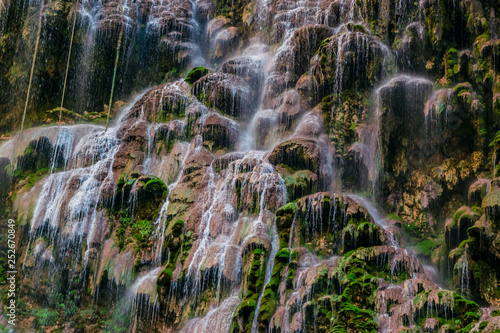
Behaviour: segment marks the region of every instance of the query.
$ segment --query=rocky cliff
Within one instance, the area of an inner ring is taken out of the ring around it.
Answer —
[[[484,0],[319,0],[315,1],[255,0],[0,0],[0,287],[7,300],[7,219],[16,220],[17,284],[17,326],[7,325],[4,308],[0,318],[0,330],[23,332],[391,332],[500,332],[500,323],[500,149],[500,2]]]

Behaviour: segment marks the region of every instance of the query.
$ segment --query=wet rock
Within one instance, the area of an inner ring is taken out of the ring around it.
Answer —
[[[310,74],[303,74],[299,79],[296,84],[295,86],[295,90],[300,94],[303,100],[310,104],[314,101],[314,89],[313,82]]]
[[[208,37],[210,40],[214,37],[223,29],[226,24],[228,24],[228,20],[226,17],[222,16],[218,16],[210,21],[207,25],[207,31]]]
[[[153,149],[155,151],[160,151],[163,146],[168,154],[171,152],[176,142],[181,140],[185,138],[187,134],[186,131],[187,130],[186,126],[182,121],[178,120],[174,120],[165,124],[161,124],[157,125],[155,129],[149,129],[149,136],[147,144],[147,153],[151,154]],[[153,131],[155,133],[150,133]]]
[[[370,29],[386,43],[389,45],[396,43],[401,36],[405,32],[405,28],[413,22],[417,21],[419,8],[418,4],[408,2],[402,3],[392,0],[375,1],[369,0],[359,4],[361,14],[364,21],[370,23]],[[433,19],[436,13],[432,13]]]
[[[495,60],[495,57],[498,56],[498,53],[500,49],[500,39],[496,38],[497,39],[492,39],[483,43],[480,50],[481,54],[483,58],[487,59],[488,62],[492,64],[492,65],[495,70],[499,70],[500,68],[498,64]]]
[[[279,170],[280,173],[285,181],[289,201],[293,201],[304,196],[317,192],[318,188],[318,176],[314,173],[309,170],[303,170],[295,172],[290,174],[285,170]]]
[[[54,161],[56,168],[61,167],[64,163],[62,152],[58,151],[55,161],[53,157],[54,152],[54,147],[47,137],[42,137],[37,140],[31,141],[25,150],[22,156],[18,157],[16,173],[18,175],[29,173],[33,173],[39,170],[44,169],[51,168]]]
[[[248,118],[255,107],[257,102],[253,96],[253,92],[250,87],[243,79],[231,74],[217,72],[205,76],[193,84],[193,93],[201,101],[205,103],[210,107],[214,107],[220,110],[227,115],[237,117]]]
[[[199,79],[209,73],[209,71],[207,68],[203,67],[194,67],[186,76],[185,81],[191,85]]]
[[[411,182],[412,186],[405,187],[402,182],[389,181],[382,185],[390,191],[401,203],[401,196],[406,196],[406,203],[411,196],[415,203],[407,207],[404,215],[408,214],[410,218],[415,219],[411,206],[418,205],[430,207],[442,193],[442,187],[431,176],[418,171],[407,173],[411,170],[419,170],[417,166],[421,164],[430,153],[426,148],[424,142],[428,136],[420,130],[425,124],[424,102],[432,89],[432,83],[426,80],[408,77],[399,77],[392,80],[378,90],[380,102],[378,108],[381,112],[380,117],[380,132],[381,138],[380,147],[384,162],[383,168],[385,172],[390,172]],[[420,193],[412,193],[416,187]]]
[[[351,13],[350,9],[354,2],[346,2],[326,0],[321,0],[314,4],[309,2],[303,3],[296,3],[283,0],[273,1],[271,9],[275,15],[272,19],[272,27],[271,38],[274,43],[278,42],[284,39],[286,32],[290,29],[295,29],[309,24],[316,25],[326,25],[332,27],[337,26],[346,14],[346,12]]]
[[[190,87],[188,83],[183,81],[175,81],[175,82],[164,84],[151,89],[142,96],[124,117],[122,121],[122,127],[124,131],[129,122],[136,121],[139,119],[149,120],[151,122],[166,122],[184,116],[189,103],[187,97],[190,93]]]
[[[216,62],[220,61],[229,55],[232,49],[237,45],[238,41],[238,29],[235,27],[229,27],[229,28],[218,31],[212,40],[212,48],[211,61]]]
[[[408,25],[405,30],[402,40],[396,50],[398,67],[407,71],[419,73],[424,71],[425,65],[424,44],[424,37],[425,29],[420,22],[415,22]]]
[[[471,184],[469,188],[468,195],[471,205],[475,205],[479,206],[483,199],[491,190],[491,182],[487,179],[478,179],[478,180]]]
[[[118,181],[115,199],[118,208],[120,207],[125,207],[129,212],[129,216],[135,216],[141,220],[152,220],[156,217],[159,207],[168,195],[168,188],[160,179],[154,176],[138,175],[133,173],[129,175],[125,175]]]
[[[339,253],[345,253],[360,247],[370,247],[385,244],[390,237],[380,226],[376,225],[366,210],[349,197],[323,192],[319,192],[302,197],[297,200],[282,207],[276,213],[276,221],[280,237],[280,243],[282,247],[302,244],[306,244],[311,251],[329,256]]]
[[[485,212],[487,217],[490,219],[493,229],[497,231],[500,227],[500,190],[494,190],[485,196],[482,202],[481,206]]]
[[[9,159],[5,157],[0,157],[0,209],[5,209],[3,205],[7,204],[5,203],[6,199],[8,196],[9,185],[11,180],[11,176],[8,173],[8,168],[11,163]]]
[[[287,166],[294,170],[309,170],[315,173],[319,173],[320,161],[320,152],[316,141],[311,139],[297,139],[284,142],[275,147],[269,156],[269,161],[274,165],[278,165],[282,164]]]
[[[203,177],[206,167],[210,166],[214,158],[212,154],[205,149],[198,149],[194,151],[187,157],[183,174],[183,182],[189,182],[190,187],[196,187],[201,177]]]
[[[350,89],[364,89],[374,85],[384,77],[384,59],[388,51],[385,46],[371,36],[360,32],[349,32],[339,33],[325,40],[321,45],[316,55],[313,59],[311,68],[313,79],[319,88],[318,94],[322,97],[332,93],[340,93],[345,90]]]
[[[202,135],[205,147],[211,151],[214,152],[220,149],[233,149],[239,137],[239,127],[237,123],[227,118],[221,116],[216,113],[211,113],[206,119],[202,131]]]
[[[243,271],[248,273],[243,277],[244,287],[243,300],[237,308],[233,316],[233,320],[229,329],[229,332],[243,332],[251,330],[256,307],[260,292],[263,286],[263,281],[262,277],[265,275],[266,267],[264,263],[267,253],[261,249],[257,249],[252,252],[254,253],[249,253],[246,266]]]
[[[471,227],[474,225],[477,220],[479,220],[480,216],[477,212],[470,209],[469,207],[463,206],[457,210],[453,217],[453,219],[449,219],[446,223],[445,228],[445,243],[449,250],[453,249],[459,246],[461,242],[469,237],[467,231]]]
[[[279,114],[280,122],[284,124],[287,130],[291,129],[293,122],[302,114],[302,109],[300,103],[300,97],[298,93],[294,90],[289,90],[283,94],[283,101],[280,107],[275,111]]]
[[[289,72],[288,78],[291,83],[295,83],[301,75],[308,71],[310,60],[324,40],[333,34],[333,30],[328,26],[316,24],[318,25],[305,25],[294,31],[293,35],[289,43],[288,48],[278,51],[275,67],[275,70],[285,73],[285,72]]]
[[[293,136],[296,138],[304,137],[309,138],[319,139],[324,132],[323,120],[321,116],[321,112],[316,109],[304,115],[297,124],[295,132]]]
[[[255,91],[260,93],[261,86],[264,79],[264,66],[265,60],[260,56],[254,56],[252,52],[252,45],[244,53],[242,56],[225,61],[220,68],[222,72],[235,75],[247,81],[251,88]],[[254,52],[260,52],[257,54],[261,55],[261,52],[268,52],[268,47],[265,47],[263,51],[259,49]]]
[[[274,110],[268,109],[258,112],[253,121],[256,135],[255,136],[255,144],[256,148],[260,149],[269,147],[273,143],[273,139],[277,136],[277,132],[279,128],[279,115]]]

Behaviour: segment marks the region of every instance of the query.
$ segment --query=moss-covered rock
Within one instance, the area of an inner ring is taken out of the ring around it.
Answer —
[[[207,68],[203,67],[194,67],[186,76],[184,80],[191,85],[198,80],[209,73],[210,72]]]
[[[319,148],[315,140],[309,139],[298,139],[286,141],[275,147],[270,156],[269,157],[269,161],[274,165],[284,164],[294,170],[309,170],[315,173],[319,173],[320,159],[320,153]]]
[[[237,117],[248,118],[255,107],[257,102],[252,95],[253,92],[247,82],[235,75],[217,72],[203,77],[193,84],[193,94],[201,101],[210,107],[214,107],[221,111],[228,116]]]
[[[350,89],[364,89],[373,85],[383,78],[384,72],[384,57],[387,51],[382,44],[370,35],[360,32],[355,32],[347,31],[335,35],[323,41],[314,60],[312,67],[313,78],[319,88],[318,93],[320,98],[332,93],[340,93],[345,90]]]

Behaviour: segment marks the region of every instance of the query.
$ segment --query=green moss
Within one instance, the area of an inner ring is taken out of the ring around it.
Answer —
[[[355,32],[359,32],[364,33],[366,34],[367,32],[364,26],[359,24],[356,24],[352,26],[352,31]]]
[[[133,223],[132,226],[132,236],[137,240],[143,243],[148,241],[148,240],[152,234],[153,230],[153,222],[148,220],[140,220],[138,221]]]
[[[195,82],[202,77],[206,75],[210,72],[207,68],[203,67],[195,67],[187,74],[184,80],[191,85]]]
[[[296,211],[297,203],[295,202],[291,202],[279,208],[276,214],[276,215],[281,216],[285,215],[286,213],[290,213],[290,212],[294,213]]]
[[[433,240],[429,239],[422,241],[417,244],[417,248],[419,253],[425,256],[429,256],[431,255],[431,251],[435,248],[436,244]]]
[[[150,180],[145,184],[145,190],[149,192],[155,192],[162,193],[164,197],[168,191],[168,187],[166,185],[161,179],[157,178],[154,178]]]
[[[472,211],[476,214],[480,216],[481,216],[483,211],[482,212],[482,208],[477,206],[473,206],[472,208],[471,206]]]
[[[414,238],[421,239],[423,236],[423,234],[420,228],[417,224],[413,223],[408,224],[404,223],[402,225],[403,232],[407,235]]]
[[[165,268],[162,272],[162,275],[164,275],[169,279],[171,280],[173,276],[173,272],[171,268],[169,267]]]
[[[299,198],[316,192],[318,187],[318,182],[316,174],[309,170],[301,170],[292,174],[283,176],[287,190],[288,198],[291,201],[295,200]]]
[[[55,325],[58,318],[58,315],[57,311],[45,309],[38,309],[40,310],[35,310],[32,314],[35,318],[35,320],[37,327],[48,327],[53,326]]]
[[[276,254],[275,259],[276,261],[281,263],[282,262],[288,262],[288,261],[290,257],[290,250],[287,248],[283,248],[285,249],[282,249]]]
[[[454,224],[452,225],[456,225],[457,221],[458,222],[461,217],[466,211],[465,209],[460,209],[456,212],[455,213],[453,217]]]
[[[242,301],[235,311],[233,317],[233,318],[229,332],[242,332],[241,328],[244,327],[244,331],[250,331],[255,313],[255,309],[259,296],[262,291],[265,277],[267,255],[265,251],[261,249],[255,249],[251,254],[247,254],[246,258],[251,260],[250,266],[246,272],[246,277],[242,282],[243,284],[241,289],[242,297]],[[242,287],[246,284],[246,288]]]
[[[179,237],[182,233],[184,229],[184,221],[180,220],[177,220],[172,226],[172,236],[175,237]]]
[[[391,220],[398,220],[402,222],[404,222],[403,219],[401,219],[398,215],[391,213],[390,215],[389,213],[386,217],[386,219]]]

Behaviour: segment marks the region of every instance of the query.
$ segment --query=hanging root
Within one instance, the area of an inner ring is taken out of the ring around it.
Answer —
[[[118,64],[119,60],[120,51],[124,30],[123,21],[122,26],[120,30],[117,47],[115,62],[113,75],[112,84],[109,103],[106,122],[105,132],[107,132],[110,114],[111,113],[113,97],[114,90]],[[120,1],[120,13],[122,16],[122,21],[123,19],[123,10],[122,1]]]
[[[25,105],[22,119],[21,126],[20,135],[23,131],[25,118],[28,104],[29,100],[32,81],[35,65],[38,49],[39,42],[41,31],[43,14],[44,0],[42,0],[39,19],[37,35],[34,53],[33,57],[31,70],[28,89]]]
[[[73,23],[71,37],[69,50],[66,67],[65,77],[64,81],[60,108],[59,112],[58,127],[55,146],[54,147],[54,151],[52,164],[51,173],[55,165],[56,156],[59,136],[61,123],[62,119],[62,113],[64,101],[67,82],[68,73],[72,50],[74,35],[76,23],[77,13],[79,1],[77,0],[76,7],[74,13]]]
[[[35,65],[38,49],[39,41],[41,33],[42,22],[43,14],[43,9],[45,1],[42,0],[40,11],[38,26],[37,36],[35,46],[31,69],[29,82],[27,94],[22,119],[20,131],[18,136],[16,140],[20,140],[24,127],[25,118],[31,90],[32,81]],[[12,157],[13,165],[16,165],[15,158],[15,147],[19,145],[16,142],[13,149],[13,155]],[[3,6],[3,1],[2,4]]]

